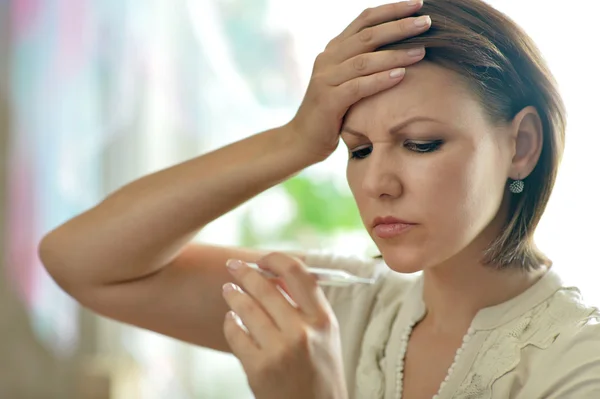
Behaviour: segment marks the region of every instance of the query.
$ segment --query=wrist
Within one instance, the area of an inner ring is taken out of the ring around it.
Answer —
[[[304,160],[308,166],[319,163],[327,159],[331,155],[333,151],[327,150],[323,150],[306,138],[308,136],[304,130],[300,125],[293,120],[280,127],[282,136],[287,145],[294,149],[295,153]]]

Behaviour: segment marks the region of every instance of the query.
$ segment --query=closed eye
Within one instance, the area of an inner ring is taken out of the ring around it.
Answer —
[[[440,149],[444,143],[443,140],[433,140],[435,141],[422,142],[406,141],[403,146],[410,151],[418,153],[429,153],[434,152]],[[357,159],[355,160],[365,159],[373,150],[372,145],[366,147],[360,148],[350,153],[350,159]]]
[[[409,141],[405,142],[405,147],[410,150],[415,152],[422,153],[428,153],[436,151],[440,149],[443,143],[443,140],[433,140],[435,141],[423,142],[411,142]]]
[[[368,146],[351,152],[350,155],[350,159],[363,159],[367,157],[372,151],[372,146]]]

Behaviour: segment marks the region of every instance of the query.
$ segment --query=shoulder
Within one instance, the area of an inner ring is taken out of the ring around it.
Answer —
[[[559,398],[568,397],[587,398],[600,398],[600,313],[597,308],[587,306],[582,302],[578,290],[570,288],[558,292],[555,305],[556,312],[550,312],[559,328],[554,335],[552,344],[538,354],[534,374],[540,383],[536,385],[543,388],[536,397]]]
[[[516,399],[543,398],[551,399],[566,398],[600,398],[600,314],[597,309],[583,303],[580,293],[575,287],[559,287],[554,293],[520,316],[501,326],[489,331],[470,373],[471,378],[465,379],[461,388],[464,392],[472,392],[475,387],[482,392],[490,387],[497,397],[507,397],[509,392]]]
[[[546,397],[553,398],[572,397],[583,398],[600,397],[600,323],[598,316],[595,321],[575,329],[570,329],[560,334],[552,346],[542,358],[545,367],[546,375],[540,376],[550,383],[545,391],[539,393]]]

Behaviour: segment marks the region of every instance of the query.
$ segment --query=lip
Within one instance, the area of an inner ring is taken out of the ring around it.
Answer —
[[[380,238],[385,239],[396,237],[406,232],[414,226],[414,224],[408,224],[397,223],[393,224],[380,224],[374,227],[373,230],[374,234]]]
[[[407,231],[416,224],[409,222],[390,216],[385,217],[377,217],[373,222],[373,230],[374,234],[383,239],[392,238],[400,235]]]
[[[376,217],[372,223],[372,227],[377,227],[378,225],[385,224],[397,224],[410,225],[414,225],[414,223],[396,218],[392,216],[386,216],[384,217]]]

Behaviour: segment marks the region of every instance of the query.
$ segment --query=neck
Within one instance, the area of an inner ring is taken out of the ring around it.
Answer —
[[[504,270],[496,270],[492,266],[479,263],[466,264],[466,263],[450,265],[440,265],[423,272],[424,284],[423,298],[427,310],[427,314],[420,324],[432,333],[444,335],[464,335],[479,310],[505,302],[525,291],[541,278],[547,269],[542,269],[530,272],[523,271],[515,267]]]
[[[545,267],[531,271],[523,271],[517,264],[500,270],[492,264],[484,265],[481,260],[481,255],[490,242],[499,234],[508,212],[508,202],[504,201],[502,208],[494,220],[471,245],[452,258],[441,264],[423,270],[424,285],[423,298],[426,308],[426,315],[421,322],[421,328],[429,331],[433,334],[456,336],[464,335],[479,310],[505,302],[521,294],[538,281],[549,269]]]

